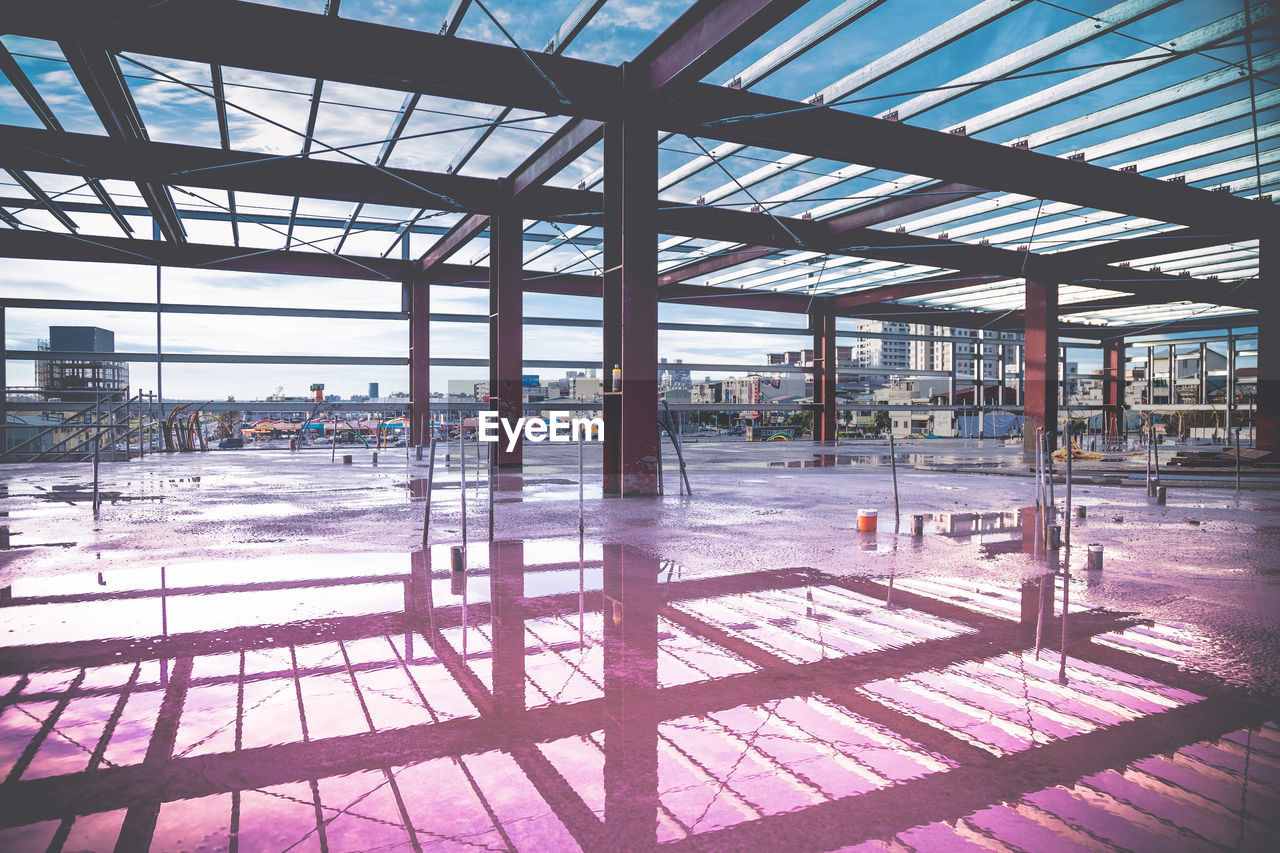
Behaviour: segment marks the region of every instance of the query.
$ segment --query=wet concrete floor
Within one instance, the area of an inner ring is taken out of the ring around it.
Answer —
[[[1177,487],[1159,507],[1140,488],[1074,485],[1071,548],[1045,549],[1030,478],[913,469],[984,461],[1016,465],[975,442],[910,442],[898,456],[899,532],[895,533],[892,480],[883,450],[700,442],[686,448],[693,495],[681,495],[670,456],[663,499],[601,499],[598,450],[587,446],[580,492],[577,448],[532,447],[523,474],[498,474],[490,503],[484,460],[467,449],[465,552],[459,450],[437,456],[426,551],[422,546],[428,462],[395,450],[331,465],[329,452],[217,452],[102,465],[102,506],[95,519],[87,466],[7,466],[3,496],[8,546],[0,561],[0,850],[750,850],[1273,850],[1280,846],[1280,642],[1280,491]],[[878,509],[878,531],[857,531],[858,508]],[[1104,546],[1103,571],[1086,570],[1086,543]],[[923,536],[910,535],[911,515],[925,515]]]

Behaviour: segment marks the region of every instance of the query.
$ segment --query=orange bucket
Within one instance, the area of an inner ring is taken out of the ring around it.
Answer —
[[[857,513],[857,529],[861,532],[875,532],[877,528],[877,509],[859,509]]]

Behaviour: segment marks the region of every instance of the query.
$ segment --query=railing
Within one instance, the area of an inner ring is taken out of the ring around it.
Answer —
[[[0,453],[0,461],[9,462],[56,461],[85,461],[103,453],[104,440],[111,458],[141,456],[151,449],[148,443],[158,434],[156,417],[150,410],[153,396],[141,393],[114,401],[104,401],[104,397],[116,397],[118,394],[99,394],[93,403],[72,412],[59,423],[46,426]],[[23,427],[23,423],[11,422],[6,424],[6,431]],[[11,411],[22,406],[11,403],[7,408]]]

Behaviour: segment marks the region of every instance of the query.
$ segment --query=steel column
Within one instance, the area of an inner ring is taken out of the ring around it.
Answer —
[[[602,441],[602,492],[606,495],[619,495],[621,491],[622,402],[620,393],[614,387],[612,377],[614,368],[620,367],[622,359],[622,290],[621,239],[611,239],[608,235],[620,235],[622,227],[621,193],[611,189],[607,182],[604,189],[603,226],[605,237],[602,247],[604,267],[601,293],[603,365],[602,386],[602,415],[604,422]],[[623,155],[621,133],[607,128],[604,137],[604,158],[606,163],[621,163]]]
[[[1024,454],[1034,454],[1036,443],[1036,430],[1042,427],[1049,432],[1051,445],[1056,447],[1056,438],[1053,433],[1057,420],[1057,363],[1059,350],[1057,322],[1058,284],[1028,279],[1025,286],[1025,386],[1023,444]]]
[[[490,218],[490,236],[489,399],[489,408],[514,424],[523,414],[522,388],[523,350],[522,346],[523,292],[522,284],[523,244],[523,219],[517,214],[503,213]],[[499,441],[496,463],[499,468],[520,468],[522,464],[522,438],[517,438],[514,447],[508,451],[508,441]]]
[[[410,443],[415,446],[428,444],[430,433],[430,372],[429,331],[430,322],[429,283],[423,280],[405,282],[406,298],[402,301],[407,303],[410,317],[410,350],[409,354],[410,374]]]
[[[815,405],[812,432],[813,440],[820,442],[835,441],[837,415],[836,324],[835,314],[827,300],[819,300],[810,313],[810,321],[813,334],[813,401]]]
[[[1154,377],[1155,351],[1154,346],[1147,346],[1147,353],[1146,374],[1147,386],[1147,391],[1146,398],[1144,402],[1148,405],[1154,405]]]
[[[621,437],[619,473],[621,493],[625,496],[656,495],[659,491],[658,473],[659,433],[657,419],[658,378],[657,374],[658,308],[657,261],[657,149],[653,142],[657,131],[651,115],[638,101],[632,100],[625,115],[606,124],[605,194],[613,197],[614,217],[606,224],[605,243],[616,245],[621,272],[620,304],[621,322],[620,363],[622,379],[620,415]],[[629,85],[643,85],[644,81],[628,76]]]
[[[1280,450],[1280,346],[1272,345],[1265,333],[1280,315],[1280,255],[1280,231],[1273,230],[1264,234],[1260,241],[1259,296],[1260,301],[1258,318],[1256,408],[1255,426],[1256,448],[1268,450]]]
[[[7,361],[5,353],[6,348],[4,344],[6,333],[6,314],[4,306],[0,304],[0,455],[8,451],[7,427],[8,411],[7,388]]]
[[[1208,404],[1208,395],[1207,356],[1208,352],[1206,343],[1202,342],[1199,345],[1199,378],[1198,397],[1197,402],[1202,405]]]
[[[1118,436],[1122,433],[1121,424],[1123,417],[1124,397],[1125,345],[1123,339],[1110,339],[1103,342],[1103,379],[1103,433],[1110,436]]]

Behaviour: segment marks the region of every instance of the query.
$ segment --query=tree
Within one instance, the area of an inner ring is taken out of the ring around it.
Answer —
[[[876,432],[885,432],[889,430],[891,425],[889,414],[883,411],[875,413],[872,424],[873,428]]]
[[[788,425],[798,425],[803,427],[807,430],[812,430],[813,413],[808,411],[790,413],[785,422]]]

